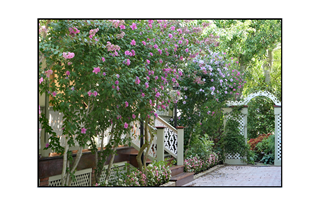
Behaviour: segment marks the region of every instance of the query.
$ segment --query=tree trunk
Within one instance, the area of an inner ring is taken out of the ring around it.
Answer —
[[[61,181],[62,181],[61,184],[63,186],[65,186],[67,182],[66,167],[67,169],[67,154],[69,147],[68,143],[66,143],[64,152],[63,157],[63,164],[62,168]]]
[[[265,81],[268,85],[270,83],[271,79],[270,73],[272,68],[273,62],[273,51],[267,50],[267,56],[266,61],[263,65],[263,68],[265,77]]]
[[[117,147],[116,145],[113,145],[113,147],[111,159],[109,163],[107,172],[106,177],[106,182],[108,180],[111,174],[111,170],[112,168],[115,155],[115,151]]]

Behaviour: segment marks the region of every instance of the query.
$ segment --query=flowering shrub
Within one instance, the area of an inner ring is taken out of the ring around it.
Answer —
[[[158,186],[166,183],[170,181],[171,175],[171,171],[164,161],[159,161],[157,162],[155,161],[148,165],[146,169],[145,174],[139,170],[135,168],[131,168],[126,172],[128,173],[121,173],[117,172],[114,179],[110,181],[106,181],[106,185],[105,183],[100,183],[99,186],[105,186],[103,185],[112,186]]]
[[[250,139],[248,142],[249,146],[250,144],[250,149],[252,150],[256,150],[256,145],[264,139],[266,139],[272,134],[270,133],[266,134],[262,134],[260,135],[256,138]]]
[[[185,159],[185,168],[184,168],[186,172],[191,172],[198,173],[207,169],[215,165],[218,161],[218,155],[214,153],[212,155],[211,153],[207,159],[201,159],[198,155],[192,156],[192,155]]]
[[[185,127],[184,133],[185,135],[184,141],[185,150],[191,146],[191,139],[199,135],[207,134],[213,139],[218,137],[221,133],[215,131],[222,131],[222,124],[223,126],[221,107],[225,105],[226,100],[237,99],[239,96],[238,90],[246,83],[242,80],[244,74],[239,72],[239,66],[238,62],[233,61],[232,58],[228,59],[226,53],[209,51],[206,55],[199,55],[187,63],[183,78],[180,81],[180,92],[183,94],[180,100],[177,104],[180,114],[178,118],[178,124]],[[201,126],[199,132],[194,130],[195,126],[200,123]]]

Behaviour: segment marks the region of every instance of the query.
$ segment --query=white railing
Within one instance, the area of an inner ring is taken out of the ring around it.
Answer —
[[[148,135],[149,139],[151,139],[151,135],[154,135],[154,137],[149,150],[147,157],[152,160],[156,159],[157,155],[157,135],[155,134],[157,129],[148,124]],[[140,121],[136,121],[132,123],[131,122],[132,129],[130,134],[131,140],[132,145],[135,149],[140,150]],[[144,151],[146,152],[146,148]]]
[[[169,111],[165,110],[158,110],[155,112],[159,115],[165,116],[169,116]]]
[[[177,144],[178,140],[178,133],[177,129],[172,126],[167,122],[165,120],[158,116],[155,120],[155,126],[161,126],[166,127],[164,130],[164,145],[165,151],[166,151],[175,158],[177,158],[177,153],[178,148]]]
[[[170,155],[177,159],[178,157],[178,130],[172,126],[162,118],[158,116],[154,121],[155,126],[148,125],[148,134],[149,140],[152,134],[154,137],[149,150],[147,157],[152,160],[157,159],[157,129],[154,127],[164,127],[163,137],[164,143],[163,148],[164,146],[164,151],[168,152]],[[63,114],[57,111],[50,109],[49,112],[49,125],[57,135],[58,138],[60,138],[60,145],[64,147],[66,143],[65,136],[66,135],[62,135]],[[138,150],[140,149],[140,121],[135,121],[130,124],[131,128],[132,128],[129,135],[133,147]],[[105,146],[109,143],[111,135],[111,126],[105,131],[104,135],[103,146]],[[101,144],[101,137],[102,136],[98,135],[95,137],[95,141],[99,148]],[[120,139],[125,139],[127,136],[127,134],[122,134]],[[76,146],[79,146],[76,140]],[[182,141],[183,143],[183,134],[182,136]],[[76,139],[76,136],[72,137]],[[183,154],[183,148],[181,150]],[[181,142],[182,148],[183,144]]]

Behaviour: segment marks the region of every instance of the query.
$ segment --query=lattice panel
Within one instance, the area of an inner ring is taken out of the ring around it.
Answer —
[[[75,172],[75,177],[76,181],[72,181],[71,184],[71,186],[91,186],[91,179],[92,169],[90,168],[88,169],[87,169]],[[61,175],[55,175],[57,176],[49,177],[49,186],[61,186]]]
[[[278,133],[277,138],[277,159],[280,160],[281,160],[281,151],[282,153],[281,148],[281,112],[278,116],[277,121],[277,135]]]
[[[244,157],[241,157],[239,153],[237,153],[233,155],[231,154],[226,154],[226,159],[241,159]]]
[[[164,132],[165,137],[164,138],[164,146],[166,151],[176,158],[177,156],[177,149],[178,135],[177,130],[168,123],[163,119],[159,117],[155,119],[155,126],[161,126],[165,127]]]
[[[240,134],[243,135],[244,135],[245,129],[245,115],[241,113],[242,114],[240,114],[236,117],[231,116],[230,114],[226,116],[227,121],[231,119],[234,120],[235,120],[240,123],[239,124],[238,129],[240,130]],[[231,154],[226,154],[226,159],[243,159],[243,157],[238,153],[237,153],[233,155]]]
[[[172,130],[167,127],[164,130],[164,147],[166,148],[175,154],[177,154],[177,144],[178,134],[176,133]]]
[[[121,162],[123,163],[114,164],[112,168],[111,169],[111,173],[109,177],[108,181],[112,181],[116,180],[116,173],[115,168],[116,166],[119,170],[119,173],[124,174],[127,170],[126,165],[125,167],[125,162]],[[108,165],[107,165],[103,167],[105,168],[104,169],[101,174],[100,178],[100,182],[105,182],[106,180],[106,170],[108,169]]]
[[[233,120],[237,120],[235,121],[239,122],[239,126],[238,127],[240,131],[240,134],[243,135],[244,135],[245,127],[245,115],[243,114],[238,114],[240,115],[236,117],[232,117],[230,114],[226,116],[227,121],[228,120],[232,119]]]

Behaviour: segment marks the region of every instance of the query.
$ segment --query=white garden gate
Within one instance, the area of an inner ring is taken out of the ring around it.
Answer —
[[[226,125],[227,120],[231,117],[230,113],[232,112],[232,106],[244,106],[241,111],[241,114],[238,119],[235,119],[240,123],[239,127],[241,134],[244,135],[245,139],[245,143],[247,143],[247,121],[248,109],[246,105],[250,102],[250,100],[258,96],[263,96],[267,97],[272,100],[275,105],[274,104],[275,124],[275,152],[274,165],[281,166],[281,144],[282,140],[281,135],[281,102],[272,94],[266,91],[261,91],[251,94],[242,101],[228,101],[227,104],[228,108],[223,108],[223,112],[225,115],[224,121],[224,125]],[[247,164],[240,159],[245,158],[247,157],[242,157],[238,154],[233,155],[227,154],[226,155],[225,163],[228,164],[235,164],[240,165]]]

